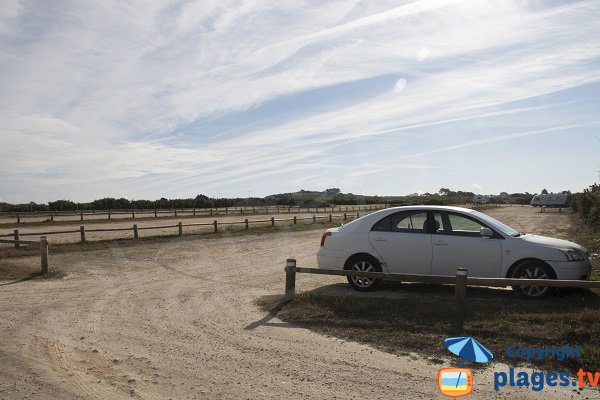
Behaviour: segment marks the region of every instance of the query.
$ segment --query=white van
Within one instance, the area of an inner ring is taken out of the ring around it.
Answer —
[[[567,207],[567,194],[559,193],[551,193],[545,194],[535,195],[531,201],[530,204],[535,207],[539,206],[542,207]]]
[[[487,203],[489,199],[488,196],[482,195],[475,195],[473,198],[473,203],[476,204],[485,204]]]

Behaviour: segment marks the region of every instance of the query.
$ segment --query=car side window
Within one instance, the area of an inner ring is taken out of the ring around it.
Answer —
[[[418,233],[427,233],[427,212],[413,212],[411,213],[394,214],[392,217],[392,230],[395,232]]]
[[[449,234],[461,236],[467,236],[480,237],[480,229],[485,226],[475,220],[459,214],[448,213],[448,230],[444,229],[444,234]]]
[[[413,233],[427,233],[427,227],[426,223],[427,219],[427,212],[418,212],[414,211],[410,212],[405,211],[396,213],[386,217],[379,221],[372,227],[372,231],[398,232]]]
[[[392,231],[391,219],[391,215],[382,219],[375,224],[371,229],[371,231],[379,231],[388,232]]]

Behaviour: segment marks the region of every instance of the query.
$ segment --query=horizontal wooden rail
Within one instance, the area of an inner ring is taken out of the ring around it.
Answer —
[[[334,270],[313,268],[295,267],[295,271],[298,273],[303,273],[342,276],[357,276],[374,278],[390,280],[394,281],[411,282],[436,283],[443,284],[455,284],[455,277],[435,276],[427,276],[407,274],[400,274],[376,272],[369,272],[345,270]]]
[[[17,244],[36,245],[40,245],[40,243],[39,241],[21,240],[14,240],[0,239],[0,243],[13,244]]]
[[[139,227],[136,229],[141,230],[160,229],[165,228],[174,228],[180,226],[178,225],[167,225],[165,226],[157,226],[143,227]],[[131,228],[127,228],[130,230],[131,230]],[[210,223],[209,225],[211,225]]]
[[[86,229],[86,232],[107,232],[126,231],[130,231],[134,228],[130,228],[129,227],[125,228],[102,228],[90,229]]]
[[[23,233],[20,233],[20,236],[37,236],[42,235],[61,234],[78,233],[81,231],[78,229],[76,230],[59,231],[45,232]]]
[[[295,267],[296,273],[304,273],[343,276],[356,276],[406,282],[445,284],[456,284],[456,276],[439,276],[408,274],[385,273],[379,272],[370,272],[346,270],[334,270],[311,268]],[[545,279],[500,278],[489,278],[467,277],[466,284],[470,286],[502,287],[511,286],[530,286],[586,288],[600,288],[600,281],[565,280]]]

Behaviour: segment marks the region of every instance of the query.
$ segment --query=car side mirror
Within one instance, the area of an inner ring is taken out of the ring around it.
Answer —
[[[494,233],[490,228],[486,227],[481,227],[480,230],[480,235],[485,238],[492,238],[494,235]]]

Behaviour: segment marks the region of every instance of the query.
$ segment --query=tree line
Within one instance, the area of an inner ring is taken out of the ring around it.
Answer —
[[[0,211],[8,212],[100,210],[133,209],[164,209],[232,207],[271,206],[321,207],[337,205],[361,205],[384,204],[395,206],[416,204],[437,205],[466,204],[472,201],[474,193],[469,191],[454,191],[447,188],[442,188],[436,193],[428,193],[403,196],[371,196],[348,193],[343,193],[337,188],[331,188],[324,191],[308,191],[302,190],[298,192],[269,195],[265,197],[229,198],[218,198],[210,197],[200,194],[193,198],[179,199],[172,199],[162,198],[155,200],[138,200],[108,197],[84,203],[67,200],[58,200],[43,204],[33,202],[18,204],[0,203]],[[515,193],[503,198],[492,198],[489,202],[500,203],[529,204],[533,195],[526,193]]]

